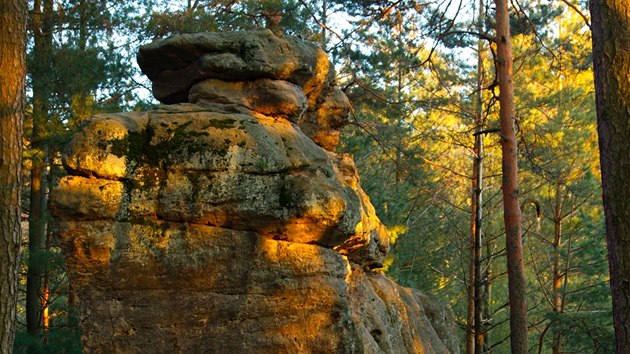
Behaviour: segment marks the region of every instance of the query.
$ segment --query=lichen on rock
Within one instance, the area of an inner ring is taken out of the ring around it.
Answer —
[[[155,97],[169,104],[144,113],[99,114],[87,120],[72,140],[62,161],[70,175],[62,179],[52,198],[52,212],[56,219],[54,233],[63,244],[69,275],[78,292],[80,325],[85,352],[155,352],[292,353],[430,353],[459,352],[448,313],[434,299],[396,284],[378,271],[389,249],[387,233],[362,188],[351,156],[333,152],[350,109],[344,93],[334,87],[332,67],[322,49],[290,37],[278,38],[269,31],[183,35],[155,42],[140,49],[140,68],[153,80]]]

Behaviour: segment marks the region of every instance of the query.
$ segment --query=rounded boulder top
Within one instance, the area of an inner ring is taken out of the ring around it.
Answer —
[[[331,87],[335,76],[334,70],[325,52],[314,43],[303,41],[299,38],[287,36],[280,38],[267,29],[260,31],[230,32],[210,32],[178,35],[163,39],[159,39],[140,48],[137,59],[142,72],[153,82],[153,94],[161,102],[170,104],[175,103],[188,102],[188,91],[196,83],[209,78],[230,81],[253,80],[263,78],[285,80],[303,88],[307,96],[318,95],[327,88]]]

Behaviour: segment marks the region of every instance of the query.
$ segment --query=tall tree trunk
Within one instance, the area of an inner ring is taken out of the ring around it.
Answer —
[[[553,312],[558,319],[563,310],[562,291],[563,277],[561,273],[560,266],[561,255],[560,251],[562,239],[562,223],[563,219],[562,210],[563,210],[562,205],[563,201],[562,194],[562,186],[558,183],[556,186],[554,206],[554,233],[553,248],[552,275],[553,287],[552,291],[553,305]],[[552,354],[558,354],[562,352],[562,336],[559,324],[557,321],[554,327],[554,336],[552,344]]]
[[[592,20],[593,57],[600,156],[604,208],[605,214],[613,313],[617,353],[630,353],[630,190],[627,185],[630,180],[630,85],[628,79],[630,75],[630,3],[626,0],[592,0],[590,4]]]
[[[327,29],[326,28],[328,20],[328,4],[327,0],[322,0],[321,13],[321,33],[320,44],[321,48],[325,51],[327,50],[327,38],[326,33]]]
[[[486,321],[484,331],[484,345],[482,353],[491,353],[490,334],[486,329],[492,325],[492,315],[493,315],[491,306],[492,292],[492,274],[491,263],[493,259],[492,254],[493,244],[490,240],[486,244],[486,248],[487,260],[485,266],[484,282],[483,305],[483,316]]]
[[[483,309],[482,274],[482,220],[483,210],[482,206],[483,200],[482,196],[483,180],[483,107],[484,59],[483,39],[477,38],[477,63],[475,105],[475,127],[474,158],[472,175],[471,222],[471,245],[469,275],[470,279],[468,303],[466,343],[466,353],[482,354],[484,343],[484,334],[482,322]],[[476,20],[477,29],[481,34],[483,23],[483,0],[478,1],[478,16]]]
[[[477,134],[475,137],[475,160],[473,166],[473,195],[472,202],[473,222],[472,226],[473,238],[473,295],[474,334],[475,340],[474,349],[474,353],[478,354],[482,352],[484,338],[482,324],[482,234],[481,230],[482,212],[482,181],[483,167],[482,163],[483,145],[483,138],[480,132],[482,128],[480,116],[476,117],[477,127]]]
[[[469,263],[467,289],[467,312],[466,335],[466,348],[465,350],[466,354],[475,354],[475,287],[475,241],[474,237],[475,233],[475,225],[473,221],[472,225],[469,249]],[[475,217],[474,205],[475,203],[473,199],[471,211],[473,220]]]
[[[45,333],[49,330],[50,326],[50,318],[51,320],[50,311],[50,302],[51,298],[50,289],[50,270],[48,266],[47,266],[44,272],[42,291],[42,300],[43,304],[42,317],[42,329]],[[46,232],[46,250],[50,250],[51,244],[51,240],[52,236],[50,232]],[[47,338],[45,336],[44,341],[46,342]]]
[[[27,331],[33,335],[40,335],[43,324],[43,315],[44,307],[42,287],[42,277],[45,271],[46,234],[47,176],[46,170],[47,150],[45,139],[46,123],[48,121],[50,92],[49,84],[50,62],[52,51],[52,0],[44,0],[43,11],[41,0],[34,0],[32,20],[31,20],[34,37],[34,65],[31,71],[33,86],[33,126],[31,148],[34,152],[32,161],[31,176],[31,187],[29,225],[29,261],[27,277],[26,309]]]
[[[483,158],[484,150],[482,129],[483,131],[483,97],[482,93],[484,80],[483,67],[484,57],[483,52],[484,50],[482,38],[478,38],[477,45],[478,56],[475,113],[475,123],[476,127],[475,144],[475,158],[473,166],[473,213],[474,265],[474,282],[475,286],[474,297],[475,339],[475,354],[481,354],[483,349],[484,337],[482,319],[482,291],[483,287],[482,282],[482,236],[483,196],[482,192],[483,188]],[[481,34],[481,29],[483,21],[483,0],[480,0],[478,8],[477,29]]]
[[[21,237],[20,218],[20,190],[22,143],[22,123],[24,112],[26,61],[25,55],[26,43],[26,18],[27,12],[26,1],[18,0],[0,0],[0,71],[0,354],[12,353],[15,330],[19,255]]]
[[[524,274],[522,239],[521,230],[521,212],[519,203],[517,149],[514,115],[514,91],[512,75],[512,56],[509,21],[508,5],[507,0],[495,0],[496,12],[497,69],[500,93],[499,97],[502,153],[502,185],[506,239],[506,251],[509,294],[510,320],[510,335],[512,354],[527,353],[527,329],[526,284]]]
[[[473,201],[474,209],[474,224],[473,228],[474,234],[474,297],[475,337],[475,353],[478,354],[482,352],[484,337],[482,323],[482,291],[483,287],[482,274],[482,215],[483,211],[482,206],[483,201],[482,197],[483,179],[483,134],[479,133],[483,129],[481,114],[481,107],[479,107],[477,113],[476,121],[477,127],[477,134],[475,138],[475,153],[476,155],[474,165],[473,185],[474,195]],[[479,97],[477,105],[481,106],[481,100]]]

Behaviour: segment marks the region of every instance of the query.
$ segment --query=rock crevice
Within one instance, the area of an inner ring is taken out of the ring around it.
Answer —
[[[55,191],[51,208],[56,220],[54,233],[63,244],[69,274],[78,291],[83,347],[88,352],[138,353],[143,352],[300,353],[439,353],[459,351],[448,314],[434,299],[412,289],[402,288],[379,272],[389,248],[387,235],[360,183],[351,155],[333,153],[349,111],[348,98],[334,86],[334,72],[323,50],[293,38],[278,38],[268,31],[193,34],[158,41],[141,48],[138,60],[143,71],[153,80],[155,97],[168,104],[144,113],[99,114],[89,119],[71,141],[63,160],[68,173]]]

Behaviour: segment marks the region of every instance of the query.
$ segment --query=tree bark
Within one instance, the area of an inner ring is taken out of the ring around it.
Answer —
[[[553,246],[552,276],[553,284],[552,294],[553,302],[553,311],[558,319],[563,311],[562,290],[563,276],[560,269],[562,233],[562,227],[563,217],[562,213],[563,209],[562,187],[559,182],[556,186],[554,208],[554,238],[552,246]],[[562,342],[563,338],[560,323],[556,322],[554,325],[554,336],[552,344],[552,354],[560,354],[562,351]]]
[[[24,112],[26,61],[25,55],[26,39],[26,2],[19,0],[0,0],[0,71],[0,353],[7,354],[12,352],[15,329],[18,276],[19,254],[21,237],[20,218],[20,184],[22,145],[22,123]]]
[[[485,264],[483,302],[483,318],[485,319],[484,330],[484,340],[482,353],[491,353],[490,333],[487,329],[492,326],[493,315],[491,306],[492,292],[492,276],[491,263],[493,259],[492,255],[493,245],[491,241],[487,241],[486,244],[486,249],[487,259]]]
[[[483,97],[482,93],[483,87],[483,64],[484,60],[483,51],[483,40],[478,37],[477,44],[478,57],[477,70],[476,105],[475,119],[476,131],[474,152],[475,150],[475,160],[473,166],[473,218],[474,260],[474,283],[475,288],[474,292],[475,346],[475,354],[481,354],[483,349],[484,339],[484,330],[482,320],[482,290],[483,286],[482,281],[482,238],[483,198],[483,158],[484,150],[482,129],[483,131]],[[478,8],[477,30],[481,33],[483,20],[483,2],[480,0]]]
[[[630,3],[626,0],[592,0],[590,4],[592,20],[593,56],[597,114],[604,209],[605,213],[613,313],[617,353],[630,353],[630,190],[627,185],[630,180],[630,86],[628,79],[630,75]]]
[[[475,264],[474,260],[475,252],[475,241],[474,236],[475,232],[474,227],[474,220],[473,220],[469,248],[469,262],[467,288],[467,311],[466,334],[466,344],[465,354],[475,354],[475,301],[474,297],[475,291]],[[472,202],[473,207],[471,211],[473,219],[475,217],[474,200]]]
[[[52,53],[52,24],[51,17],[53,4],[51,0],[44,0],[43,10],[41,0],[35,0],[31,18],[32,30],[34,37],[34,64],[30,71],[33,84],[33,109],[32,116],[33,126],[31,142],[31,149],[34,153],[32,158],[29,218],[29,260],[27,278],[26,309],[27,331],[33,335],[40,335],[43,324],[43,318],[44,306],[42,286],[42,277],[45,271],[46,234],[47,176],[46,170],[47,150],[45,139],[45,134],[49,111],[50,87],[50,80],[49,75],[51,71],[50,60]]]
[[[482,234],[481,230],[482,212],[482,181],[483,167],[482,163],[483,145],[483,134],[479,133],[483,128],[480,115],[476,117],[477,128],[476,129],[478,134],[475,137],[475,160],[473,166],[473,195],[472,202],[473,222],[472,226],[473,238],[473,293],[473,300],[474,304],[473,308],[474,328],[474,353],[478,354],[482,353],[484,338],[482,324]],[[476,114],[480,114],[479,110]]]
[[[526,284],[524,274],[522,239],[521,230],[521,214],[519,202],[517,150],[514,115],[514,91],[512,75],[512,55],[510,33],[508,5],[507,0],[495,0],[496,8],[497,71],[499,82],[500,96],[499,94],[502,156],[502,185],[506,239],[506,250],[509,296],[510,318],[510,337],[512,353],[516,354],[527,353],[527,329]]]
[[[474,166],[473,185],[474,195],[473,202],[475,206],[473,210],[474,212],[474,224],[473,228],[474,236],[474,298],[475,338],[475,353],[478,354],[482,353],[484,338],[482,323],[482,290],[483,286],[482,275],[482,210],[483,196],[482,198],[483,178],[483,134],[479,133],[483,128],[481,114],[481,108],[479,106],[476,119],[477,129],[478,133],[475,138],[475,152],[476,154]],[[481,105],[481,98],[477,104]]]
[[[471,238],[469,272],[468,301],[466,344],[466,353],[482,354],[484,337],[482,325],[482,277],[481,273],[482,241],[482,196],[483,174],[483,132],[483,97],[482,93],[484,77],[483,73],[484,51],[482,38],[477,39],[477,63],[475,103],[475,130],[474,155],[472,179],[471,212],[472,216],[471,225]],[[480,0],[478,6],[477,29],[480,33],[483,22],[483,0]]]

